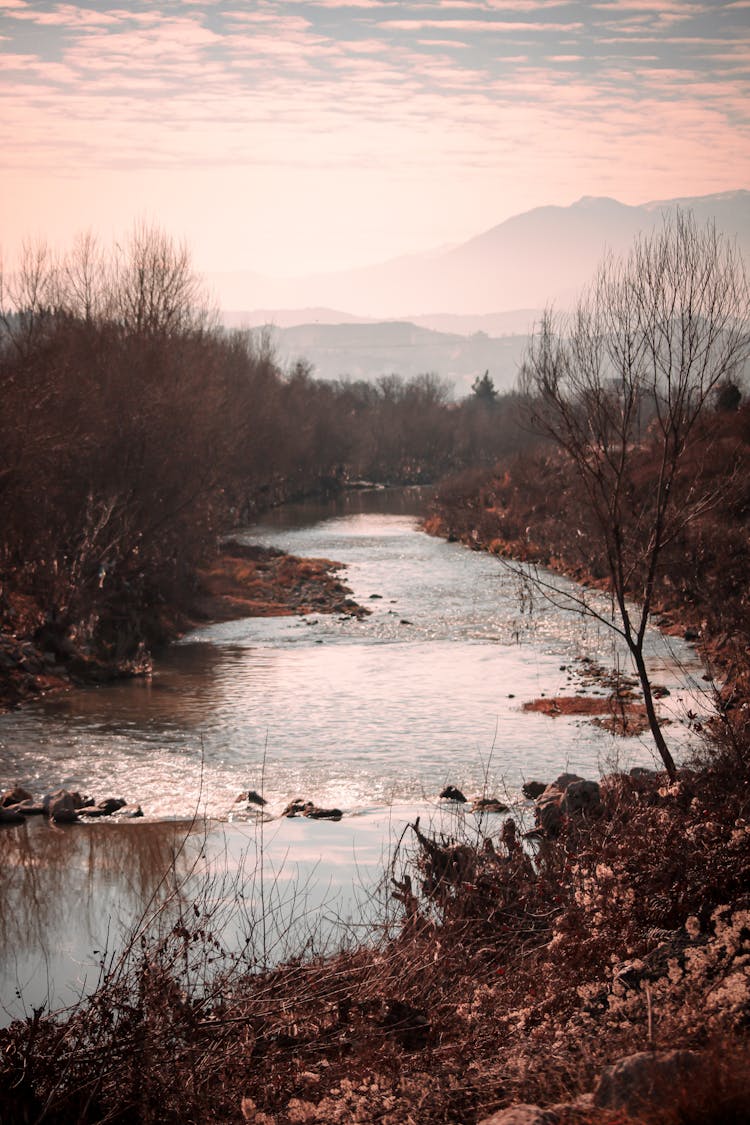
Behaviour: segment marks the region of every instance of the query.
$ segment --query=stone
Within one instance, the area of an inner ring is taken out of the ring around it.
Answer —
[[[318,807],[309,802],[304,807],[302,815],[308,818],[319,820],[327,820],[338,821],[342,819],[343,814],[342,810],[335,808],[326,809]]]
[[[595,814],[600,812],[602,808],[600,785],[596,781],[578,780],[569,783],[563,793],[560,805],[562,815],[587,814]]]
[[[630,768],[629,777],[635,780],[646,780],[655,778],[659,776],[658,771],[646,767],[638,766]]]
[[[24,801],[33,801],[33,795],[21,786],[16,786],[12,788],[4,791],[0,795],[0,807],[5,807],[18,804]]]
[[[565,773],[559,776],[556,781],[547,786],[542,794],[536,800],[536,819],[537,827],[550,837],[557,835],[565,817],[584,814],[595,814],[601,811],[602,807],[600,787],[597,782],[587,781],[577,775]]]
[[[64,790],[60,790],[44,796],[43,805],[46,815],[57,823],[70,823],[78,820],[78,809],[80,805],[80,795]]]
[[[540,796],[541,796],[547,787],[546,784],[535,780],[531,780],[522,784],[522,792],[527,799],[534,800]]]
[[[99,802],[99,803],[96,807],[102,810],[103,815],[109,816],[122,809],[127,805],[127,801],[122,798],[108,798]]]
[[[556,836],[562,824],[563,814],[561,810],[562,792],[549,785],[536,802],[535,816],[537,825],[547,836]]]
[[[620,1110],[633,1117],[641,1116],[651,1108],[665,1109],[691,1084],[691,1076],[700,1057],[696,1051],[676,1049],[662,1052],[640,1052],[623,1058],[603,1071],[594,1090],[594,1106],[601,1109]]]
[[[508,811],[509,806],[494,798],[476,798],[472,805],[472,810],[476,812],[501,813]]]
[[[300,798],[298,798],[288,804],[284,811],[282,812],[282,816],[290,818],[300,815],[307,818],[319,820],[328,820],[337,821],[341,819],[343,815],[342,809],[334,808],[326,809],[318,807],[312,801],[304,801]]]
[[[457,788],[451,785],[447,785],[440,794],[440,798],[461,803],[466,803],[467,800],[463,793]]]
[[[21,813],[25,816],[41,815],[44,813],[44,809],[41,803],[34,802],[33,799],[21,801],[18,805],[11,807],[16,811]]]
[[[568,786],[574,782],[580,782],[585,780],[578,775],[569,773],[563,773],[556,778],[547,788],[554,788],[562,792],[566,790]]]
[[[98,818],[110,816],[124,808],[128,804],[123,798],[107,798],[94,805],[92,800],[91,805],[85,804],[79,807],[79,811],[82,816],[93,818]]]

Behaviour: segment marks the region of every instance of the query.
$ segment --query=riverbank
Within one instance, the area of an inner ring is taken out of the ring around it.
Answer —
[[[706,442],[702,472],[710,482],[725,478],[726,484],[713,505],[689,517],[664,546],[652,581],[652,620],[665,635],[683,638],[696,646],[717,689],[716,702],[720,711],[740,716],[750,703],[750,619],[746,581],[750,566],[750,492],[748,428],[750,409],[746,407],[736,415],[726,417],[721,441]],[[562,454],[546,449],[520,455],[491,470],[478,470],[447,479],[436,491],[432,510],[422,525],[427,532],[512,561],[545,567],[595,591],[610,592],[605,545],[590,525],[590,511],[571,466]],[[645,452],[637,480],[632,486],[642,500],[658,475],[658,466]],[[636,601],[643,587],[643,570],[632,564],[628,592]]]
[[[656,772],[610,776],[601,785],[601,805],[569,814],[531,853],[521,848],[513,822],[498,816],[484,833],[454,822],[431,834],[417,818],[395,844],[381,887],[391,911],[363,944],[360,923],[372,923],[361,903],[350,916],[350,943],[331,954],[329,923],[348,917],[334,896],[322,912],[323,930],[309,931],[307,953],[275,964],[276,952],[297,942],[289,911],[305,926],[318,917],[307,896],[269,863],[265,892],[257,857],[236,869],[239,880],[200,881],[207,850],[198,837],[183,856],[191,878],[169,912],[157,907],[153,934],[137,929],[125,959],[108,960],[95,995],[56,1017],[36,1014],[0,1033],[1,1120],[78,1121],[85,1124],[126,1117],[140,1121],[291,1125],[332,1123],[454,1125],[702,1125],[747,1121],[750,924],[750,832],[747,797],[729,755],[683,770],[674,786]],[[285,837],[326,834],[342,858],[353,843],[335,826],[288,820],[278,827]],[[248,931],[246,953],[238,957],[226,948],[221,927],[228,917]],[[124,826],[99,825],[94,834],[115,865]],[[363,901],[374,904],[377,862],[364,856]],[[505,1118],[503,1109],[521,1102],[533,1107]],[[263,835],[229,827],[264,848]],[[23,869],[38,884],[38,861]],[[88,867],[101,881],[106,863]],[[144,826],[161,837],[168,826]]]
[[[299,615],[313,612],[361,617],[370,612],[350,599],[350,592],[337,575],[342,565],[327,559],[304,559],[272,548],[227,541],[212,562],[198,570],[190,596],[178,606],[154,607],[147,633],[158,636],[162,647],[196,625],[248,617]],[[119,660],[103,650],[96,651],[68,636],[58,637],[45,626],[44,609],[27,597],[7,595],[11,610],[6,616],[15,623],[13,632],[0,632],[0,714],[46,694],[88,685],[110,683],[119,679],[151,674],[151,654],[141,642],[135,656]]]
[[[8,1119],[96,1123],[108,1120],[293,1125],[304,1123],[474,1125],[520,1101],[545,1108],[524,1113],[537,1125],[623,1125],[630,1120],[689,1125],[746,1120],[747,1098],[735,1079],[746,1070],[749,845],[748,744],[726,730],[703,761],[684,764],[675,786],[653,769],[605,768],[600,790],[576,783],[576,801],[548,792],[540,804],[558,808],[522,846],[516,818],[495,812],[482,823],[461,813],[428,831],[424,809],[414,806],[405,835],[380,857],[379,901],[387,911],[388,926],[372,929],[370,915],[354,912],[339,951],[319,933],[303,947],[274,907],[284,900],[306,925],[322,919],[305,896],[282,878],[272,835],[278,830],[286,867],[299,857],[328,881],[327,858],[358,867],[354,838],[369,812],[331,824],[302,818],[228,826],[258,843],[262,862],[249,864],[240,879],[194,884],[172,914],[159,913],[152,938],[140,933],[123,959],[109,961],[93,997],[62,1013],[31,1016],[0,1034],[1,1079]],[[597,755],[583,769],[575,759],[593,733],[563,714],[554,719],[521,708],[542,689],[554,700],[570,677],[575,648],[551,644],[549,631],[523,677],[516,611],[498,612],[504,573],[493,559],[419,535],[416,567],[403,571],[403,524],[337,524],[325,554],[348,559],[358,598],[377,596],[367,620],[267,621],[276,646],[259,654],[274,678],[257,679],[241,645],[256,646],[260,623],[198,632],[203,640],[175,647],[175,655],[210,652],[198,666],[200,685],[211,676],[243,706],[264,695],[280,704],[278,782],[263,754],[268,711],[255,728],[256,756],[244,725],[216,742],[217,758],[239,749],[230,769],[231,799],[245,786],[274,791],[275,805],[298,793],[339,803],[364,754],[374,757],[377,739],[396,725],[398,696],[420,700],[440,669],[444,712],[431,697],[422,740],[412,712],[395,756],[397,775],[440,760],[442,734],[466,699],[473,701],[443,745],[440,769],[470,797],[506,770],[505,749],[549,744],[549,755],[534,760],[532,776],[550,783],[564,767],[593,780]],[[65,920],[67,904],[97,903],[99,881],[121,869],[134,883],[149,870],[138,849],[162,841],[170,826],[99,824],[43,827],[36,839],[84,849],[68,866],[83,885],[73,892],[39,887],[40,852],[29,862],[29,919],[39,903]],[[666,1077],[671,1098],[628,1119],[614,1098],[607,1067],[643,1052]],[[328,791],[289,779],[288,764],[304,752],[331,765]],[[499,737],[492,744],[498,765],[475,761],[478,718],[489,697]],[[133,718],[133,697],[125,690],[122,712],[96,712],[107,743]],[[451,592],[470,590],[467,638],[458,648]],[[171,683],[154,678],[152,702],[160,721],[172,724]],[[218,725],[220,692],[198,695],[192,712]],[[353,742],[366,724],[350,710],[369,690],[376,712],[360,746]],[[237,950],[221,937],[227,916],[246,930]],[[177,886],[169,846],[162,849],[165,893]],[[298,741],[292,741],[293,702],[303,693]],[[322,716],[339,722],[316,743],[312,732]],[[149,771],[161,765],[148,738],[142,754]],[[324,927],[343,910],[328,903],[321,914]],[[371,560],[376,526],[387,549]],[[309,531],[283,545],[319,543]],[[128,783],[139,767],[128,742]],[[184,744],[163,761],[182,764]],[[199,833],[186,862],[202,855]],[[477,685],[487,685],[490,696],[470,697]],[[188,728],[193,743],[203,736],[204,726]],[[382,690],[383,669],[397,674]]]

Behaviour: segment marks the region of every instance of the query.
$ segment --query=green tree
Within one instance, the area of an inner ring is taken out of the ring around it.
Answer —
[[[472,393],[475,401],[488,406],[492,405],[496,402],[498,393],[487,369],[484,374],[475,378],[472,384]]]

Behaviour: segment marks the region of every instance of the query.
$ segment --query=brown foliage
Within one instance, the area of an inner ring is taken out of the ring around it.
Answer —
[[[678,1045],[699,1050],[707,1081],[731,1122],[747,1109],[746,1094],[733,1079],[728,1059],[745,1059],[750,1000],[745,967],[750,929],[750,788],[730,757],[721,755],[709,765],[683,771],[675,786],[658,774],[604,779],[602,816],[568,818],[555,841],[539,841],[534,854],[522,845],[512,820],[477,840],[432,837],[413,826],[414,849],[393,859],[394,896],[403,908],[397,929],[368,945],[327,957],[308,956],[265,970],[249,951],[238,959],[222,950],[219,921],[199,903],[185,908],[161,936],[135,944],[127,965],[105,977],[95,996],[59,1018],[37,1015],[0,1033],[3,1089],[9,1092],[0,1120],[54,1122],[310,1122],[471,1123],[516,1100],[559,1104],[593,1088],[601,1067],[632,1051]],[[708,1099],[684,1099],[643,1119],[658,1125],[707,1121]],[[614,1119],[591,1113],[590,1122]]]

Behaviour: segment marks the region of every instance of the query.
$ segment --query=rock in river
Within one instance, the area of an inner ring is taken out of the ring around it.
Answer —
[[[467,800],[463,793],[457,788],[451,785],[447,785],[440,794],[440,798],[461,803],[466,803]]]

